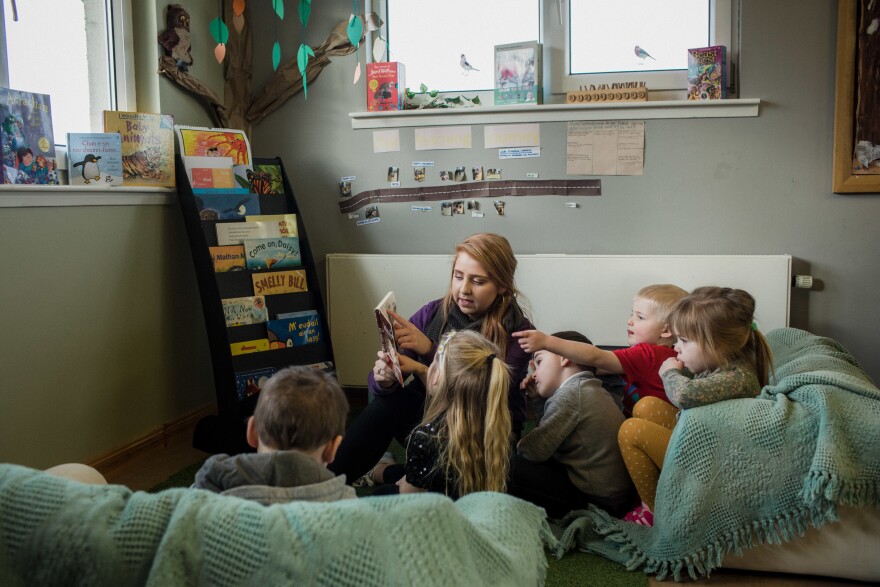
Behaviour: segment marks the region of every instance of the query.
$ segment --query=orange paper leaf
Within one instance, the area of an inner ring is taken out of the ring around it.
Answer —
[[[245,7],[245,0],[234,0],[232,6],[233,12],[236,16],[240,16],[243,14]]]
[[[225,56],[226,51],[226,47],[224,43],[220,43],[215,46],[214,53],[215,57],[218,63],[222,63]]]

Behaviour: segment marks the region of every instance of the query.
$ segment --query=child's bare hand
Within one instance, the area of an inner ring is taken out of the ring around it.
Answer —
[[[429,338],[410,322],[395,312],[389,310],[389,315],[393,318],[394,322],[395,336],[398,346],[402,350],[409,350],[413,351],[420,356],[425,356],[432,350],[433,344]]]
[[[537,396],[537,391],[533,375],[529,373],[520,383],[520,389],[525,393],[527,397],[532,398]]]
[[[383,350],[377,353],[378,358],[375,363],[373,369],[374,380],[381,388],[388,388],[397,382],[391,361]]]
[[[663,362],[660,367],[659,372],[661,376],[668,370],[675,369],[683,371],[685,367],[681,361],[674,357],[670,357]]]
[[[512,336],[517,339],[522,349],[526,352],[530,354],[541,350],[545,350],[548,335],[538,330],[526,330],[512,333]]]

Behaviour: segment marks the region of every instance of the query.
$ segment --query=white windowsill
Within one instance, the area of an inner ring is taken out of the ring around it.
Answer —
[[[132,186],[90,190],[80,186],[63,185],[59,186],[47,185],[16,185],[2,184],[0,188],[0,208],[16,208],[62,206],[101,206],[118,205],[125,206],[170,205],[176,203],[176,190],[172,188],[159,188],[144,186]]]
[[[518,123],[531,122],[556,122],[602,120],[623,120],[755,117],[759,115],[760,99],[726,99],[705,101],[663,100],[640,102],[620,102],[585,105],[577,104],[552,104],[525,106],[512,106],[414,110],[375,112],[349,112],[353,129],[373,129],[432,126]]]

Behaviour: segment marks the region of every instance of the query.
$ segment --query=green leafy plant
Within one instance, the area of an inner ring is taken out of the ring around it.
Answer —
[[[406,87],[405,93],[406,101],[405,99],[406,109],[456,108],[457,107],[467,107],[480,106],[481,102],[479,96],[475,95],[471,98],[461,95],[454,97],[447,97],[439,96],[439,90],[429,90],[425,84],[420,84],[419,93]]]

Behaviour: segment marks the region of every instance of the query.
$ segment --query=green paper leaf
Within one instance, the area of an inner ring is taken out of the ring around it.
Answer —
[[[423,83],[421,84],[420,85],[420,92],[422,93],[426,93],[428,90],[427,85]]]
[[[302,44],[297,53],[297,61],[299,70],[303,78],[304,86],[305,88],[305,74],[308,64],[309,56],[314,57],[315,55],[311,47],[305,44]]]
[[[481,103],[479,97],[480,96],[473,96],[475,97],[471,100],[473,104],[479,104]]]
[[[279,19],[284,20],[284,7],[283,0],[272,0],[273,8],[277,15],[278,15]]]
[[[227,26],[220,17],[218,17],[210,22],[210,31],[216,43],[226,44],[229,37],[229,31]]]
[[[310,15],[311,9],[311,5],[310,0],[300,0],[298,8],[299,19],[303,27],[307,25]]]
[[[273,46],[272,52],[273,70],[277,70],[280,63],[281,57],[281,52],[280,43],[276,41]]]
[[[363,34],[363,24],[359,16],[352,14],[347,28],[347,32],[349,40],[352,46],[357,47],[359,44]]]

